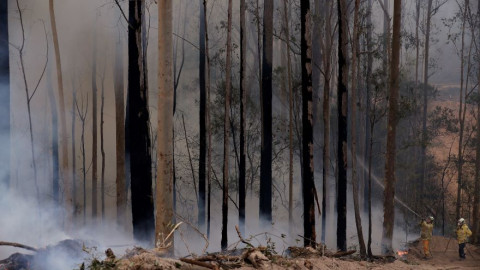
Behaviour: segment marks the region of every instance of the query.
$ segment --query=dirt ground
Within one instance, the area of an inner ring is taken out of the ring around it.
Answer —
[[[321,270],[332,269],[345,270],[368,269],[376,269],[380,270],[385,269],[401,270],[418,269],[434,270],[475,269],[480,269],[480,248],[472,245],[467,245],[466,250],[467,260],[459,260],[458,255],[458,245],[455,239],[450,240],[444,237],[434,236],[431,243],[431,251],[433,258],[426,260],[422,259],[422,246],[420,242],[412,243],[408,251],[408,255],[398,257],[394,262],[388,263],[380,261],[373,262],[359,261],[354,256],[340,259],[316,256],[310,256],[307,258],[289,258],[287,259],[279,258],[273,261],[264,261],[261,269],[284,270],[290,269],[297,270]],[[141,254],[127,259],[120,260],[117,264],[117,269],[170,269],[199,270],[208,269],[198,266],[193,266],[187,263],[177,260],[160,258],[146,254]],[[234,269],[244,270],[255,269],[251,264],[242,264],[242,266]]]

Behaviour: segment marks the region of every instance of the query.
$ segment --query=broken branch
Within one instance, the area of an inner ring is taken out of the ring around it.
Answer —
[[[21,248],[33,251],[35,251],[36,253],[37,249],[29,246],[17,243],[12,242],[8,242],[0,241],[0,246],[10,246],[14,247]]]

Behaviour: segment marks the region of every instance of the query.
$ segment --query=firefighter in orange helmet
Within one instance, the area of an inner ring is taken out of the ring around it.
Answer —
[[[430,257],[431,257],[430,249],[429,245],[432,238],[433,227],[433,223],[434,219],[433,216],[429,216],[420,223],[421,229],[421,239],[423,243],[424,258],[426,259]]]

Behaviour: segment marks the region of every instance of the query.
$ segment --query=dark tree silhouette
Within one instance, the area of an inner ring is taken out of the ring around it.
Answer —
[[[247,56],[246,53],[247,46],[246,39],[246,5],[245,0],[240,0],[240,153],[239,176],[239,228],[241,233],[245,236],[245,210],[246,188],[246,146],[245,142],[246,120],[246,71],[247,66],[246,61]]]
[[[348,73],[347,60],[348,55],[347,48],[347,36],[348,32],[347,15],[347,5],[346,0],[338,0],[338,30],[339,36],[338,47],[338,77],[337,100],[338,127],[337,164],[338,179],[337,206],[337,247],[339,250],[346,251],[346,219],[347,179],[347,99],[348,95],[347,88]]]
[[[199,185],[198,216],[198,224],[202,232],[205,225],[206,183],[206,164],[207,144],[206,127],[208,115],[206,113],[206,92],[205,69],[205,58],[206,60],[205,51],[205,18],[204,8],[202,4],[202,0],[200,0],[200,17],[199,46],[200,50],[199,55],[199,72],[200,94],[200,144],[199,167]]]
[[[312,17],[311,13],[309,0],[303,0],[300,2],[301,6],[301,55],[302,77],[302,116],[303,136],[302,141],[303,153],[302,168],[303,166],[302,187],[302,191],[304,206],[303,212],[304,238],[304,246],[316,246],[315,216],[314,193],[315,195],[314,178],[313,155],[313,119],[312,106],[313,98],[312,75],[312,49],[311,51],[312,41],[310,31]]]
[[[1,138],[3,148],[0,154],[0,170],[2,174],[0,177],[0,185],[2,184],[9,185],[10,174],[9,170],[10,166],[10,83],[9,75],[10,71],[9,60],[9,48],[8,25],[8,1],[1,1],[0,4],[0,98],[1,102],[0,111],[0,140]]]
[[[133,235],[136,240],[143,241],[150,243],[154,240],[154,209],[152,197],[151,147],[150,135],[148,101],[148,96],[144,79],[144,74],[142,36],[142,21],[143,5],[142,0],[129,1],[128,53],[128,94],[129,106],[128,110],[129,126],[127,132],[129,133],[130,165]]]
[[[263,44],[262,67],[262,89],[261,93],[262,97],[262,130],[261,153],[260,184],[260,190],[259,211],[260,219],[267,224],[271,224],[272,220],[272,69],[273,47],[273,9],[274,7],[273,0],[264,0],[263,33]]]

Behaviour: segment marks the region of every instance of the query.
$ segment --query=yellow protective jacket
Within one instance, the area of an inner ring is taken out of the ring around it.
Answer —
[[[464,224],[460,226],[457,226],[457,230],[456,231],[458,243],[461,244],[466,242],[468,237],[470,237],[472,234],[471,230],[470,230],[466,224]]]
[[[432,236],[433,227],[433,223],[427,223],[426,221],[422,221],[420,225],[421,225],[421,239],[424,240],[431,240]]]

